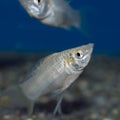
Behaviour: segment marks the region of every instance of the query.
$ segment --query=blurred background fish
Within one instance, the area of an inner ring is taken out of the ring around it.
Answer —
[[[68,3],[66,0],[19,0],[22,5],[25,9],[29,15],[37,19],[42,23],[53,26],[57,27],[68,28],[71,26],[79,28],[80,26],[80,16],[78,11],[73,9]]]
[[[96,43],[95,44],[95,48],[96,48],[94,52],[97,53],[116,54],[120,54],[120,46],[119,48],[120,43],[119,38],[120,40],[119,31],[120,27],[119,18],[118,14],[119,14],[120,9],[117,3],[107,1],[101,1],[95,2],[94,0],[88,1],[90,0],[71,0],[69,4],[74,8],[78,10],[80,9],[80,13],[82,17],[80,17],[83,27],[81,26],[84,33],[75,29],[71,29],[70,31],[67,31],[63,29],[59,29],[55,27],[48,26],[41,24],[35,19],[30,18],[26,12],[23,8],[18,0],[13,0],[12,2],[8,1],[6,5],[5,0],[2,0],[1,13],[2,18],[1,16],[0,22],[1,30],[0,28],[1,43],[0,45],[1,51],[20,52],[32,52],[43,53],[59,51],[69,48],[77,46],[79,44],[84,44],[90,42]],[[111,13],[113,13],[112,16],[114,17],[111,17]],[[11,10],[11,15],[10,13]]]

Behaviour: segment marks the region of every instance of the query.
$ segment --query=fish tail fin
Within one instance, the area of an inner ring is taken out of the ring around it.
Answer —
[[[78,29],[80,29],[81,24],[80,13],[81,12],[75,11],[74,11],[73,15],[73,19],[74,23],[73,21],[73,26]]]
[[[90,29],[90,23],[89,25],[90,21],[89,23],[88,18],[89,13],[91,10],[92,9],[88,6],[81,6],[80,9],[76,10],[78,9],[74,9],[68,4],[70,3],[66,3],[63,7],[63,10],[66,11],[67,17],[66,19],[65,17],[65,21],[68,23],[66,27],[65,25],[64,28],[67,28],[69,31],[70,27],[74,27],[78,29],[83,35],[84,33],[84,35],[89,37],[91,34],[89,27]]]
[[[16,85],[14,85],[7,88],[7,89],[0,93],[0,113],[2,113],[2,112],[7,110],[9,112],[8,110],[15,110],[19,108],[19,109],[22,108],[28,108],[29,115],[30,114],[31,114],[33,110],[33,102],[26,97],[23,93],[20,87]]]
[[[88,6],[81,6],[81,8],[79,10],[80,15],[79,22],[80,20],[79,28],[78,28],[82,34],[89,38],[92,38],[92,30],[91,27],[92,29],[91,25],[90,21],[91,23],[90,19],[90,15],[89,17],[91,10],[92,12],[92,8]]]
[[[89,38],[92,38],[92,31],[91,27],[92,29],[91,25],[90,16],[89,16],[93,9],[89,6],[81,6],[80,9],[76,10],[72,9],[69,9],[69,14],[68,12],[69,17],[68,21],[71,21],[71,25],[76,28],[84,35]]]

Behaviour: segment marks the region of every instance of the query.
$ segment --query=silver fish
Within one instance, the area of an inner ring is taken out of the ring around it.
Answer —
[[[31,105],[29,105],[29,113],[31,114],[33,110],[34,104],[38,97],[46,95],[57,95],[62,96],[64,94],[62,94],[78,77],[83,71],[83,70],[88,64],[90,60],[93,49],[93,44],[92,43],[78,47],[70,49],[60,52],[52,54],[39,61],[32,70],[26,77],[24,80],[20,81],[18,86],[15,88],[14,86],[11,90],[11,88],[7,91],[16,91],[16,94],[15,92],[11,92],[17,96],[19,96],[18,95],[17,91],[20,92],[21,92],[21,96],[23,96],[28,100],[30,101]],[[55,115],[57,111],[58,112],[59,107],[62,100],[62,97],[60,97],[60,98],[54,111],[54,113]]]
[[[42,23],[52,26],[64,28],[68,28],[72,26],[75,27],[79,28],[80,26],[80,19],[79,12],[75,10],[72,8],[71,7],[65,0],[19,0],[22,5],[29,15],[37,19]]]

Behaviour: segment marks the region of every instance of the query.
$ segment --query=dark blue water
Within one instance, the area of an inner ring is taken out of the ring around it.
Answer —
[[[74,29],[70,31],[69,31],[62,29],[51,27],[41,24],[36,20],[30,17],[29,16],[22,7],[19,3],[18,0],[1,0],[0,3],[0,51],[8,51],[29,52],[45,52],[58,51],[77,46],[87,43],[92,42],[96,45],[95,46],[94,52],[96,53],[100,53],[120,55],[120,7],[119,2],[106,0],[95,1],[93,0],[71,0],[71,5],[76,8],[79,9],[83,8],[87,8],[87,12],[85,12],[85,20],[86,26],[84,30],[85,35],[78,30]],[[88,33],[89,35],[85,34]]]

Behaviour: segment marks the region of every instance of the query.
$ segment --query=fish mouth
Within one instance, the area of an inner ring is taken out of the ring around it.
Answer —
[[[83,71],[84,69],[85,68],[81,67],[75,70],[76,71]]]
[[[53,13],[51,12],[53,11],[49,10],[49,7],[47,7],[43,9],[45,10],[41,11],[43,12],[38,15],[38,16],[41,21],[49,17],[51,17],[49,16]]]
[[[30,2],[27,6],[26,8],[28,9],[28,13],[30,13],[30,15],[35,17],[36,18],[40,20],[43,20],[47,18],[51,15],[51,11],[48,10],[48,8],[44,9],[41,13],[41,10],[38,5],[34,4],[33,4]]]
[[[50,17],[51,14],[48,12],[47,14],[43,16],[39,16],[39,19],[42,21],[47,18]]]
[[[74,71],[83,71],[84,67],[82,67],[77,64],[73,64],[72,66],[73,66]]]
[[[93,43],[89,43],[87,47],[89,51],[89,53],[87,54],[92,54],[94,45]]]
[[[83,72],[84,70],[84,68],[79,68],[81,69],[74,69],[75,72]]]

